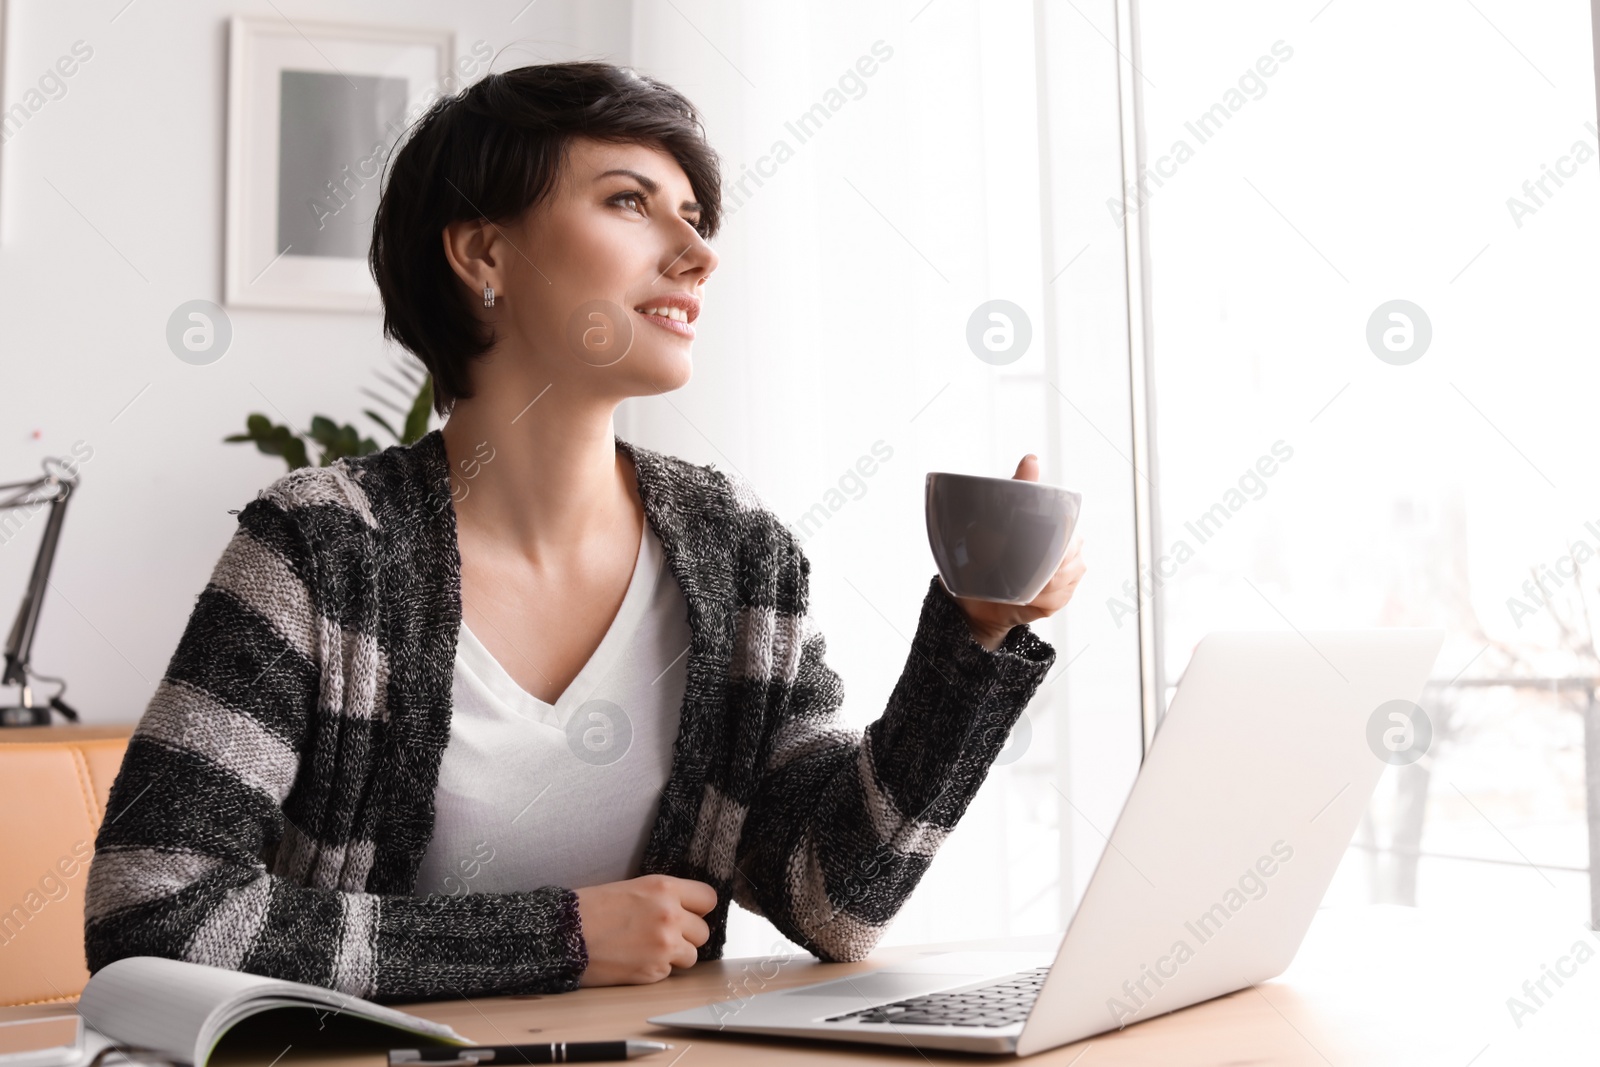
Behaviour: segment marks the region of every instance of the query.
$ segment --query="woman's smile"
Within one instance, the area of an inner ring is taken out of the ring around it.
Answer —
[[[695,337],[695,330],[692,324],[699,316],[701,302],[699,298],[685,292],[676,292],[651,297],[634,308],[635,313],[656,326],[690,341]]]

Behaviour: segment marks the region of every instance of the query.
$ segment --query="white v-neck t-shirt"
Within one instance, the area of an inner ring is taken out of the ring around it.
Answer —
[[[633,573],[616,617],[588,662],[552,706],[523,690],[462,621],[454,666],[450,733],[435,788],[435,825],[419,869],[414,894],[517,891],[555,885],[573,889],[637,877],[668,775],[686,683],[686,655],[690,640],[686,600],[664,561],[662,545],[646,520]]]

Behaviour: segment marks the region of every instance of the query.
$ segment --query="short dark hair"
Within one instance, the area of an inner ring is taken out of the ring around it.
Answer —
[[[513,220],[553,191],[573,137],[653,145],[670,153],[686,173],[701,211],[697,228],[706,239],[716,235],[721,213],[719,159],[706,140],[699,112],[679,91],[627,68],[598,61],[532,65],[489,75],[454,95],[439,100],[418,120],[390,161],[374,222],[368,262],[384,304],[384,334],[418,356],[432,377],[434,410],[443,416],[457,399],[472,396],[467,364],[489,351],[495,338],[470,310],[442,248],[441,233],[449,223],[464,219]]]

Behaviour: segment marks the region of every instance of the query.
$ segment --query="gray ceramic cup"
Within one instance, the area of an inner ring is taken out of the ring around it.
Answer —
[[[1061,487],[1022,480],[931,471],[925,480],[925,512],[930,545],[943,585],[951,595],[1014,604],[1028,604],[1044,589],[1062,560],[1080,513],[1081,494]]]

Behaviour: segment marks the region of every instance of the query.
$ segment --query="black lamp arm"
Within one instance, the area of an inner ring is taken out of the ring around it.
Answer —
[[[42,462],[45,475],[32,481],[0,484],[0,491],[19,490],[13,495],[0,501],[0,545],[9,540],[21,528],[10,521],[10,511],[29,507],[31,514],[48,503],[50,510],[23,599],[6,643],[4,669],[0,684],[20,686],[24,694],[21,707],[0,708],[0,725],[48,724],[48,709],[32,707],[30,654],[53,561],[59,542],[67,502],[78,484],[75,470],[54,457],[46,457]],[[48,704],[75,722],[77,714],[61,700],[59,691]]]

